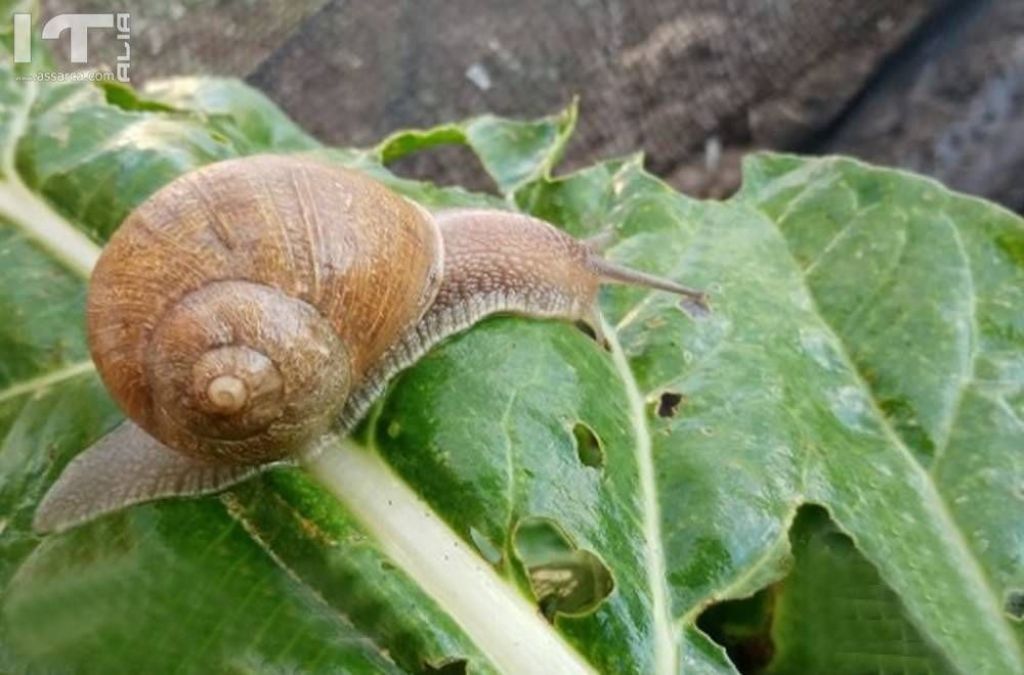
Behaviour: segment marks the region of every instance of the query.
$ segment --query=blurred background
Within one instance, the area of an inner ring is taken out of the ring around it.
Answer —
[[[642,149],[651,169],[689,195],[724,197],[737,188],[740,157],[757,147],[812,153],[842,153],[935,176],[951,186],[999,201],[1018,212],[1024,209],[1024,184],[1017,176],[1024,163],[1024,0],[381,0],[359,2],[340,0],[127,0],[117,4],[132,17],[132,82],[137,86],[160,76],[197,73],[239,76],[266,93],[304,127],[323,141],[339,145],[367,145],[398,128],[427,126],[485,112],[525,118],[550,113],[581,96],[580,125],[567,157],[568,168]],[[487,187],[469,154],[449,148],[403,162],[399,173]],[[111,10],[110,0],[42,0],[44,14]],[[67,48],[53,50],[58,58],[66,58]]]

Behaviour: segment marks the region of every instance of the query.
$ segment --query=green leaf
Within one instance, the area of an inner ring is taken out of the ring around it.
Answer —
[[[462,123],[441,125],[432,129],[399,131],[382,141],[374,150],[375,157],[383,163],[391,162],[407,154],[441,145],[464,144],[471,147],[502,193],[509,194],[529,182],[548,177],[562,154],[576,124],[577,108],[575,101],[563,113],[533,122],[514,121],[487,115],[471,119]]]
[[[1,71],[0,344],[0,670],[410,672],[466,667],[470,672],[736,672],[723,650],[694,624],[711,602],[745,597],[785,577],[792,565],[789,530],[801,504],[823,505],[909,621],[930,657],[962,673],[1024,673],[1020,625],[1011,618],[1024,582],[1020,558],[1024,425],[1024,225],[1015,215],[912,176],[843,160],[761,156],[748,162],[744,191],[728,203],[703,203],[682,197],[644,171],[637,157],[608,162],[562,178],[551,174],[571,131],[575,109],[533,123],[481,118],[426,131],[399,132],[372,150],[322,149],[261,96],[232,81],[180,79],[135,91],[89,85],[16,82],[9,67]],[[40,538],[29,530],[35,505],[69,459],[117,422],[118,414],[89,364],[81,325],[86,277],[102,242],[132,207],[185,170],[227,157],[268,151],[305,152],[361,168],[429,207],[487,204],[530,211],[578,235],[609,234],[611,259],[710,290],[713,313],[695,319],[666,295],[616,286],[602,295],[610,353],[567,323],[492,317],[440,346],[397,379],[355,439],[343,439],[303,469],[276,470],[218,496],[138,506],[61,535]],[[467,143],[502,191],[501,199],[394,178],[380,163],[442,142]],[[816,617],[793,598],[786,630],[796,636]],[[844,561],[816,558],[814,578],[843,573]]]
[[[289,152],[315,149],[320,144],[281,113],[278,108],[261,93],[236,80],[217,78],[201,78],[181,77],[154,81],[147,84],[144,91],[148,100],[176,109],[189,111],[202,115],[208,124],[232,139],[243,154],[259,152]]]
[[[799,511],[790,532],[794,562],[789,576],[748,598],[715,604],[701,615],[698,624],[727,648],[730,656],[745,672],[858,674],[863,672],[941,674],[954,672],[909,620],[898,596],[881,580],[876,569],[858,552],[853,541],[836,527],[825,509],[808,505]]]
[[[776,653],[768,673],[829,672],[838,675],[870,672],[949,673],[949,667],[908,621],[896,595],[881,581],[876,570],[859,556],[852,541],[838,530],[822,509],[807,509],[801,513],[794,525],[792,536],[797,564],[792,574],[778,587],[773,630]]]

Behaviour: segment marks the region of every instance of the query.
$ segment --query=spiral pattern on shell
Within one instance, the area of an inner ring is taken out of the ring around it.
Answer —
[[[369,368],[429,307],[441,280],[443,260],[440,234],[428,213],[367,177],[311,159],[265,156],[220,162],[176,179],[137,208],[111,238],[94,272],[87,305],[89,347],[103,381],[129,417],[164,444],[191,456],[222,463],[262,463],[294,454],[324,432]]]

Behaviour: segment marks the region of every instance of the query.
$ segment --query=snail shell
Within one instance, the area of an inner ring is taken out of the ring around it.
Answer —
[[[103,382],[130,419],[73,460],[45,497],[34,519],[37,530],[59,530],[129,504],[165,496],[199,494],[223,488],[267,466],[311,452],[326,432],[350,430],[393,376],[441,340],[496,312],[589,321],[596,328],[596,294],[601,281],[633,283],[701,298],[698,293],[661,279],[611,265],[584,244],[535,218],[493,210],[458,210],[432,214],[364,175],[314,160],[290,157],[258,156],[216,163],[176,179],[137,208],[110,239],[94,271],[86,304],[89,348]]]
[[[164,444],[196,458],[221,463],[260,463],[280,458],[322,434],[364,373],[429,306],[442,279],[442,245],[438,226],[421,208],[358,173],[308,160],[262,156],[213,164],[176,180],[134,211],[110,240],[93,272],[87,306],[89,347],[103,382],[131,420]]]

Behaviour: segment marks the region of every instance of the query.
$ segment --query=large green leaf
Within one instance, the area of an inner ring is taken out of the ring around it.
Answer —
[[[774,641],[777,649],[770,673],[827,672],[837,675],[855,675],[866,672],[949,673],[949,668],[934,652],[904,616],[898,597],[879,579],[877,571],[857,554],[852,541],[837,530],[822,510],[809,508],[799,513],[791,534],[796,565],[792,573],[776,590]]]
[[[750,597],[716,604],[701,615],[698,624],[727,648],[730,656],[745,672],[788,673],[829,673],[837,675],[858,675],[864,673],[906,673],[938,675],[954,672],[908,619],[898,596],[879,578],[878,572],[856,549],[854,542],[840,531],[821,507],[811,505],[800,508],[790,531],[794,562],[789,576]]]
[[[6,56],[0,66],[0,239],[0,433],[0,671],[425,671],[466,666],[471,672],[735,672],[724,652],[694,625],[709,603],[748,596],[785,576],[791,562],[788,530],[801,504],[822,504],[861,554],[928,658],[965,673],[1024,673],[1020,625],[1012,620],[1024,588],[1022,494],[1024,425],[1024,225],[1016,216],[914,177],[842,160],[761,156],[748,162],[744,192],[726,204],[688,200],[644,172],[638,158],[610,162],[558,179],[550,173],[571,131],[574,111],[527,124],[488,117],[426,131],[399,133],[367,152],[320,148],[262,97],[232,81],[178,79],[136,93],[120,87],[16,81]],[[141,505],[62,535],[39,538],[29,528],[35,505],[71,457],[116,423],[118,415],[89,364],[81,325],[85,280],[101,244],[133,206],[178,174],[221,158],[267,151],[306,152],[360,167],[430,207],[482,203],[534,212],[580,236],[611,233],[610,258],[711,290],[713,313],[695,319],[667,295],[614,287],[601,296],[612,345],[609,353],[569,324],[511,318],[492,318],[441,345],[395,382],[355,439],[343,439],[306,468],[274,471],[217,497]],[[467,143],[493,177],[501,195],[477,195],[392,177],[379,163],[442,142]]]

